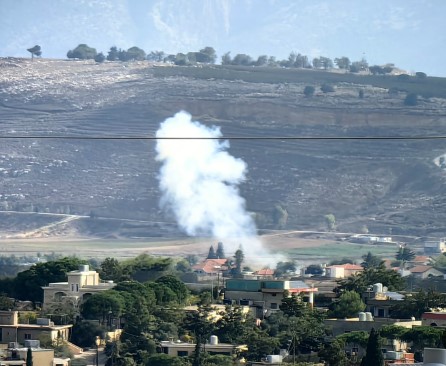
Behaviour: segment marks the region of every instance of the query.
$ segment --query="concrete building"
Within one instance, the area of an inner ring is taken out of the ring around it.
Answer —
[[[415,278],[424,279],[431,277],[434,277],[443,276],[442,272],[430,266],[423,265],[419,265],[409,269],[411,273]]]
[[[247,350],[247,345],[236,345],[224,343],[219,343],[217,336],[214,335],[210,337],[210,341],[203,345],[203,350],[211,354],[231,355]],[[164,353],[171,356],[177,356],[184,357],[191,356],[195,350],[196,343],[191,343],[183,342],[179,340],[175,341],[172,340],[168,341],[161,341],[161,346]]]
[[[5,353],[5,358],[2,360],[0,360],[0,366],[7,365],[26,365],[27,355],[28,351],[28,347],[14,348],[8,348]],[[37,347],[31,347],[33,364],[40,366],[51,366],[60,365],[54,363],[54,349],[44,349]]]
[[[327,266],[325,269],[326,273],[326,277],[333,278],[346,278],[363,271],[364,270],[362,266],[354,264],[348,263],[346,263],[348,264]]]
[[[440,254],[445,252],[446,250],[446,245],[445,238],[441,238],[441,239],[432,240],[424,242],[424,252],[426,255],[435,254]]]
[[[446,312],[426,312],[424,313],[423,313],[421,318],[422,320],[422,325],[427,326],[431,326],[446,327]]]
[[[0,311],[0,344],[18,343],[23,344],[28,340],[32,340],[39,339],[42,334],[46,334],[54,341],[59,337],[64,340],[68,340],[72,325],[54,325],[49,319],[43,318],[37,318],[37,324],[19,324],[18,319],[18,311]]]
[[[225,298],[225,302],[230,303],[236,302],[237,304],[257,307],[263,311],[273,311],[278,310],[286,291],[289,294],[302,294],[307,299],[310,304],[314,304],[314,294],[318,289],[309,286],[302,281],[280,280],[262,280],[240,279],[226,279]]]
[[[100,281],[98,272],[90,270],[88,265],[81,265],[79,270],[72,271],[67,274],[67,282],[50,283],[48,286],[41,287],[44,291],[44,297],[43,306],[44,308],[54,303],[61,302],[66,302],[71,304],[76,308],[80,303],[93,294],[113,288],[116,285],[111,281]]]

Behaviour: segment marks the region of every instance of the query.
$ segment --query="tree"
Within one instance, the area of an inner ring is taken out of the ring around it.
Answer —
[[[218,259],[223,259],[227,256],[225,256],[224,247],[222,242],[218,242],[217,247],[216,255]]]
[[[400,246],[397,253],[396,252],[395,258],[402,263],[402,267],[404,268],[405,267],[405,263],[414,259],[415,257],[415,252],[410,249],[409,247],[405,246]]]
[[[421,318],[422,313],[426,312],[431,311],[432,308],[441,308],[446,307],[446,295],[430,290],[426,291],[420,290],[419,292],[411,296],[405,296],[404,300],[398,302],[390,308],[390,314],[392,318],[409,319],[412,317],[414,317],[418,319]]]
[[[336,229],[336,220],[334,215],[332,214],[328,214],[324,216],[328,231],[335,231]]]
[[[215,252],[213,245],[211,245],[209,249],[209,250],[208,254],[207,259],[216,259],[218,258]]]
[[[158,62],[162,62],[164,60],[165,54],[163,51],[151,51],[150,54],[147,55],[147,60],[152,61]]]
[[[315,89],[313,86],[307,86],[309,85],[305,86],[303,93],[304,93],[305,97],[312,97],[314,95]]]
[[[121,61],[132,61],[130,60],[137,61],[141,61],[145,59],[146,55],[145,51],[135,46],[130,48],[125,52],[123,52],[121,57],[120,58]]]
[[[0,293],[0,310],[4,311],[5,310],[10,310],[14,308],[14,301],[10,298],[4,293]]]
[[[92,48],[85,44],[79,44],[75,49],[68,51],[67,56],[68,58],[85,59],[94,59],[97,54],[96,48]]]
[[[230,52],[228,52],[224,54],[223,55],[221,58],[221,64],[224,65],[230,65],[232,64],[232,60],[230,54]]]
[[[209,47],[209,46],[200,50],[199,53],[197,60],[197,62],[200,62],[214,64],[217,58],[215,49],[213,47]]]
[[[417,78],[422,79],[426,79],[427,75],[426,73],[422,72],[416,72],[415,75]]]
[[[95,62],[101,63],[104,62],[106,58],[105,57],[103,53],[101,52],[97,54],[94,58]]]
[[[31,53],[32,61],[34,57],[35,56],[41,56],[42,53],[41,48],[39,45],[36,45],[33,47],[26,50]]]
[[[306,314],[307,312],[307,307],[306,303],[304,303],[301,297],[294,294],[291,296],[285,296],[287,294],[284,294],[284,296],[279,306],[279,308],[285,315],[289,316],[300,317]]]
[[[334,61],[334,62],[340,70],[341,69],[348,70],[350,67],[350,63],[351,65],[350,59],[347,57],[343,57],[339,58],[335,58]]]
[[[366,306],[361,299],[359,294],[353,291],[345,291],[340,297],[338,301],[334,303],[330,312],[328,316],[339,318],[347,318],[355,316],[360,312],[364,310]]]
[[[99,324],[95,322],[86,321],[82,321],[74,324],[71,334],[71,342],[75,344],[80,347],[89,347],[93,346],[96,338],[96,336],[102,336],[104,329]]]
[[[252,59],[249,55],[243,54],[238,54],[233,58],[232,63],[233,65],[237,65],[250,66],[252,63]]]
[[[104,280],[112,280],[117,282],[121,280],[122,280],[123,274],[123,269],[118,260],[114,258],[108,257],[101,262],[100,266],[99,275],[100,273],[100,278]]]
[[[404,101],[404,105],[409,106],[416,106],[418,103],[418,95],[415,93],[408,93],[405,98]]]
[[[32,350],[29,346],[27,350],[26,362],[26,366],[33,366],[33,361]]]
[[[366,269],[367,268],[384,268],[384,261],[379,257],[374,255],[369,251],[368,253],[362,256],[363,261],[361,264],[362,267]]]
[[[163,284],[169,288],[175,293],[178,305],[179,304],[185,304],[186,301],[189,295],[189,291],[185,284],[174,276],[170,275],[159,277],[155,282],[159,284]]]
[[[360,89],[358,93],[358,97],[361,99],[365,98],[364,97],[364,90],[362,89]],[[364,227],[367,229],[367,234],[368,232],[367,226]]]
[[[119,52],[116,46],[112,46],[108,52],[107,59],[109,61],[115,61],[119,60]]]
[[[246,313],[244,313],[242,307],[238,306],[226,306],[225,310],[219,313],[220,317],[215,324],[217,328],[216,334],[222,342],[230,343],[235,344],[243,342],[243,338],[250,328],[254,326],[254,319],[248,317]]]
[[[241,275],[242,270],[242,266],[244,259],[244,254],[242,248],[240,247],[235,253],[234,257],[235,261],[235,265],[234,272],[236,275]]]
[[[86,319],[98,319],[100,323],[104,325],[108,322],[110,322],[110,317],[113,316],[113,318],[119,318],[122,314],[124,309],[125,303],[122,297],[119,292],[113,290],[109,290],[89,296],[86,301],[84,301],[81,307],[81,312],[82,316]]]
[[[260,55],[255,63],[255,66],[266,66],[268,63],[268,56],[266,55],[261,55],[261,57]]]
[[[330,343],[325,345],[323,349],[319,351],[318,356],[322,358],[324,361],[328,362],[328,365],[333,366],[343,366],[347,365],[347,357],[344,348],[344,344],[340,339],[335,339]]]
[[[362,358],[361,366],[384,366],[384,358],[381,349],[379,338],[379,333],[372,327],[367,345],[366,353],[363,359]]]

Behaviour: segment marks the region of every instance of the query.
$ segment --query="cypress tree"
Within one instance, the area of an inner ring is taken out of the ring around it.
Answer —
[[[220,242],[219,241],[216,253],[217,258],[220,259],[224,259],[225,257],[224,249],[223,244],[224,243]]]
[[[217,255],[216,254],[213,246],[211,244],[207,258],[208,259],[217,259]]]
[[[384,366],[384,358],[381,349],[379,338],[379,334],[372,327],[369,337],[367,345],[366,354],[362,359],[361,366]]]
[[[33,366],[32,351],[33,350],[29,347],[27,351],[26,366]]]

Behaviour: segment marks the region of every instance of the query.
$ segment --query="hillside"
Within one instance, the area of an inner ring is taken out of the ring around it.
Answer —
[[[446,135],[446,83],[444,79],[434,78],[404,82],[384,77],[358,76],[300,70],[206,67],[183,68],[154,65],[144,62],[95,64],[87,61],[35,60],[0,58],[0,116],[2,143],[0,147],[0,173],[1,179],[0,210],[42,212],[122,219],[132,219],[163,224],[164,231],[149,223],[138,226],[137,235],[110,221],[110,230],[87,219],[67,230],[57,231],[49,235],[92,236],[141,236],[178,235],[170,217],[166,217],[158,208],[157,171],[153,140],[102,140],[85,137],[153,136],[160,122],[183,108],[204,124],[221,126],[224,137],[308,137],[391,136],[406,137],[430,135]],[[248,210],[257,213],[262,227],[273,228],[272,210],[279,203],[288,211],[287,229],[318,229],[324,227],[324,215],[334,213],[341,231],[359,231],[366,225],[370,232],[440,236],[446,233],[445,172],[434,159],[446,152],[444,140],[271,140],[246,139],[230,141],[230,153],[248,164],[248,180],[239,188],[247,203]],[[40,215],[27,215],[19,225],[20,216],[1,222],[0,231],[9,232],[49,224],[32,219]],[[432,97],[420,100],[416,107],[403,106],[404,89]],[[305,98],[302,91],[307,84],[317,87],[313,98]],[[318,89],[323,82],[335,86],[335,92],[324,94]],[[400,89],[399,93],[389,94],[388,88]],[[364,99],[357,98],[359,89],[364,90]],[[48,136],[52,138],[23,138],[27,136]],[[79,139],[64,139],[76,135]]]

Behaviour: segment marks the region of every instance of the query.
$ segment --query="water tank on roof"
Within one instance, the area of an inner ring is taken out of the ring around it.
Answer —
[[[373,285],[373,289],[374,293],[382,293],[383,291],[383,287],[382,283],[376,283]]]
[[[373,321],[373,317],[371,313],[372,312],[367,312],[365,313],[366,319],[366,321]]]
[[[280,355],[267,355],[266,361],[268,362],[266,363],[282,363],[282,356]]]
[[[364,312],[359,312],[358,317],[359,317],[359,321],[366,321],[366,313]]]
[[[402,352],[392,351],[387,351],[385,355],[385,358],[389,360],[400,360],[402,357]]]
[[[79,265],[79,271],[82,272],[88,272],[89,270],[89,265]]]
[[[219,343],[218,336],[214,335],[211,335],[210,338],[210,344],[213,345],[217,345]]]

